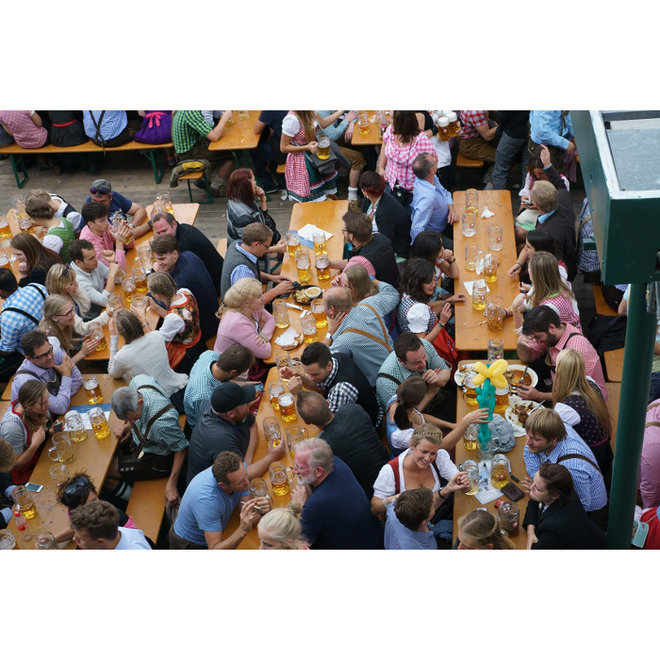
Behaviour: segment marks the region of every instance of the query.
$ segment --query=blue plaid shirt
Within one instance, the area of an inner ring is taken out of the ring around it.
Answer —
[[[599,470],[585,460],[577,458],[562,460],[560,464],[566,467],[571,474],[576,492],[586,512],[599,510],[607,504],[607,495],[603,478]],[[531,453],[525,444],[523,456],[528,475],[532,478],[538,470],[541,464],[547,462],[556,463],[561,456],[571,454],[578,454],[587,458],[595,464],[596,460],[591,450],[572,427],[565,424],[566,436],[563,440],[559,441],[552,451],[548,453],[543,452]]]
[[[6,353],[17,351],[23,354],[20,344],[21,337],[26,333],[37,328],[37,324],[23,314],[7,309],[11,307],[20,309],[34,317],[38,321],[42,319],[44,301],[48,293],[46,287],[37,283],[32,283],[19,289],[7,298],[3,306],[3,310],[0,314],[0,350]]]
[[[185,390],[184,401],[184,407],[188,422],[191,428],[195,426],[210,401],[213,390],[221,383],[213,375],[211,371],[211,365],[216,362],[220,354],[211,350],[207,350],[201,354],[191,369],[188,382]]]
[[[100,120],[100,135],[103,140],[110,140],[119,136],[127,125],[127,115],[125,111],[112,111],[106,110],[101,120],[101,110],[95,110],[93,111],[83,111],[83,122],[85,133],[90,139],[94,140],[96,135],[96,128],[92,119],[92,115],[98,125]]]

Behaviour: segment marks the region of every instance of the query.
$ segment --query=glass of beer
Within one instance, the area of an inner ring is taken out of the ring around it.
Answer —
[[[327,318],[325,312],[325,302],[321,299],[317,299],[312,301],[311,302],[311,310],[314,317],[317,328],[327,328]]]
[[[269,397],[269,403],[275,411],[280,411],[278,397],[284,390],[283,384],[279,381],[277,381],[268,385]]]
[[[250,481],[249,488],[251,498],[266,497],[270,498],[268,487],[266,481],[262,478],[255,478]]]
[[[91,409],[88,413],[94,434],[99,441],[107,438],[110,436],[110,430],[104,411],[99,407]]]
[[[308,250],[304,248],[300,248],[296,255],[296,264],[299,282],[310,282],[312,274],[311,270],[310,259]]]
[[[245,110],[238,110],[238,120],[241,121],[248,120],[249,118],[249,111]]]
[[[318,137],[317,144],[318,146],[317,155],[319,159],[324,160],[328,159],[330,155],[330,138],[324,134],[320,134]]]
[[[10,240],[12,237],[11,230],[9,226],[8,220],[4,214],[0,214],[0,240]]]
[[[313,234],[313,239],[315,254],[317,257],[323,254],[327,254],[327,241],[324,233],[317,232]]]
[[[473,382],[475,374],[466,375],[464,391],[464,400],[467,405],[473,406],[477,405],[476,395],[476,387]]]
[[[286,301],[282,299],[275,299],[273,302],[273,316],[275,320],[277,328],[284,329],[290,326],[290,321]]]
[[[278,446],[281,440],[281,430],[279,422],[277,418],[273,416],[269,416],[264,419],[262,425],[267,444],[276,447]]]
[[[492,332],[502,331],[504,315],[505,314],[502,299],[498,297],[493,297],[489,299],[484,312],[487,320],[487,328]]]
[[[478,435],[479,423],[473,423],[468,426],[464,434],[463,440],[464,444],[464,448],[469,451],[476,451],[478,439]]]
[[[469,459],[463,462],[459,467],[460,470],[466,473],[469,481],[470,487],[466,494],[469,495],[476,495],[479,491],[479,468],[476,461]]]
[[[503,415],[509,403],[509,389],[507,385],[507,388],[497,388],[495,391],[496,398],[496,402],[494,412]]]
[[[92,338],[98,340],[97,346],[94,351],[99,352],[107,349],[107,343],[105,337],[104,330],[99,322],[94,321],[94,322],[89,323],[88,328],[89,333]]]
[[[165,191],[158,194],[156,198],[157,202],[159,202],[160,206],[162,212],[166,212],[174,215],[174,210],[173,205],[171,201],[170,195],[168,191]]]
[[[288,230],[286,234],[287,247],[290,258],[295,258],[297,252],[300,246],[300,239],[297,230]]]
[[[289,488],[286,467],[283,463],[276,461],[271,464],[269,468],[269,475],[274,494],[278,496],[283,496],[289,494]]]
[[[358,114],[358,121],[357,119],[359,134],[365,135],[369,133],[369,114],[365,111],[360,111]]]
[[[123,308],[123,302],[121,297],[119,293],[113,292],[108,295],[107,302],[107,310],[112,314],[119,309]]]
[[[448,129],[449,137],[457,137],[460,135],[461,131],[460,123],[455,112],[452,111],[446,114],[449,124]]]
[[[286,352],[280,351],[275,354],[275,360],[278,370],[289,366],[289,356]]]
[[[520,512],[519,508],[515,503],[503,501],[498,508],[498,516],[501,528],[506,532],[509,537],[516,537],[519,532]]]
[[[77,443],[84,441],[87,437],[87,432],[84,427],[83,420],[80,414],[76,411],[71,410],[65,414],[65,418],[66,428],[69,433],[72,442]]]
[[[465,270],[470,271],[476,271],[477,259],[478,259],[479,251],[477,245],[470,244],[465,246]]]
[[[33,224],[29,217],[17,217],[17,221],[21,232],[28,233],[31,228]]]
[[[10,260],[5,249],[0,249],[0,267],[4,267],[9,269],[11,268],[10,261]]]
[[[143,294],[148,291],[147,282],[147,275],[143,266],[135,266],[132,270],[134,283],[136,291]]]
[[[133,277],[124,277],[121,283],[127,303],[131,305],[132,295],[136,289],[135,284]]]
[[[136,294],[132,296],[132,301],[131,305],[135,310],[138,315],[144,315],[146,312],[147,299],[146,296],[140,294]]]
[[[490,225],[488,228],[488,238],[489,250],[494,251],[501,251],[503,247],[502,240],[503,242],[503,230],[502,226],[494,225]]]
[[[83,386],[85,390],[89,404],[95,404],[102,403],[104,400],[103,395],[96,376],[94,374],[83,378]]]
[[[301,330],[302,328],[304,342],[309,345],[317,340],[317,328],[315,318],[309,311],[303,311],[300,316]]]
[[[302,376],[304,372],[303,366],[300,358],[294,357],[290,357],[289,361],[289,365],[291,369],[299,375]]]
[[[0,529],[0,550],[11,550],[16,546],[16,541],[13,535],[10,530],[6,529]]]
[[[509,483],[509,463],[507,457],[500,453],[493,455],[491,462],[491,470],[490,481],[493,488],[500,489]]]
[[[68,432],[58,432],[51,438],[52,445],[48,450],[48,454],[51,460],[64,464],[69,464],[73,462],[75,457],[73,447]]]
[[[316,257],[315,264],[317,271],[317,278],[320,280],[325,280],[330,279],[329,261],[327,255],[322,254],[322,255]]]
[[[492,283],[497,281],[497,274],[498,262],[497,257],[493,254],[488,253],[484,256],[483,261],[483,268],[484,278],[486,282]]]
[[[297,415],[295,407],[293,395],[290,392],[284,391],[278,395],[278,402],[280,407],[280,411],[282,419],[285,423],[293,422],[297,419]]]
[[[466,190],[465,195],[465,212],[473,212],[476,216],[478,212],[478,192],[475,188],[471,188]]]
[[[487,358],[488,362],[493,362],[503,357],[503,340],[499,338],[491,338],[488,343],[488,347]]]
[[[437,123],[438,131],[437,136],[439,140],[444,142],[450,140],[449,130],[448,132],[449,121],[447,117],[443,115],[444,116],[439,117]]]
[[[56,487],[58,488],[70,478],[70,474],[66,465],[58,463],[49,468],[50,479],[54,482]]]
[[[138,253],[140,261],[142,265],[148,273],[152,270],[153,260],[153,256],[151,250],[149,246],[146,246],[139,248]]]
[[[16,488],[12,491],[11,496],[17,507],[19,512],[26,520],[30,520],[36,515],[37,511],[32,495],[25,486],[16,486]]]
[[[55,538],[51,531],[45,530],[40,533],[37,537],[35,545],[35,549],[41,550],[52,549],[56,549],[57,545],[55,541]]]
[[[480,311],[484,310],[486,306],[486,299],[488,291],[488,288],[484,280],[478,280],[473,283],[472,296],[472,303],[473,309]]]
[[[295,451],[298,444],[306,438],[306,429],[303,428],[297,425],[290,425],[286,430],[287,443],[290,455],[293,461],[295,455]]]
[[[473,211],[467,211],[462,214],[462,232],[463,236],[467,237],[471,237],[476,235],[476,213]]]

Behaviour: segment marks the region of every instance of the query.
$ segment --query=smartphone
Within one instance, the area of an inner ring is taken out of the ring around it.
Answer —
[[[514,502],[519,500],[524,497],[524,492],[513,483],[510,482],[500,489],[504,495],[505,495]]]
[[[254,386],[255,388],[255,392],[258,394],[264,391],[264,385],[263,383],[259,383]]]
[[[27,489],[28,490],[32,492],[38,493],[43,489],[43,485],[31,482],[27,482],[25,485]]]

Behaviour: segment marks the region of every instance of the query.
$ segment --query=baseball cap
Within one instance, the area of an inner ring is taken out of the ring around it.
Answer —
[[[92,184],[89,191],[93,194],[98,191],[104,194],[102,191],[105,191],[105,194],[109,194],[112,190],[110,183],[107,179],[96,179]]]
[[[410,332],[417,333],[426,332],[428,328],[430,317],[430,309],[427,304],[419,303],[415,303],[411,307],[406,315]]]
[[[211,397],[211,408],[217,413],[226,413],[240,405],[249,403],[255,399],[256,395],[256,390],[254,386],[250,385],[242,386],[232,382],[227,382],[219,384],[214,390]]]

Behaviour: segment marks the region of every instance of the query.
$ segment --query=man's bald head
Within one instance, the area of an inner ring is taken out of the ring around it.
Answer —
[[[331,287],[325,291],[323,297],[327,311],[330,307],[334,307],[336,311],[340,312],[349,311],[353,305],[353,300],[352,295],[348,289],[343,287]]]

